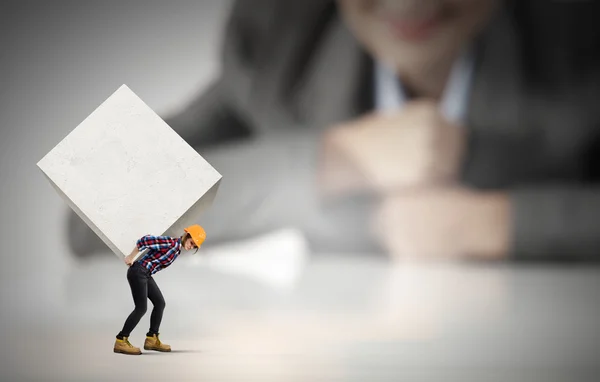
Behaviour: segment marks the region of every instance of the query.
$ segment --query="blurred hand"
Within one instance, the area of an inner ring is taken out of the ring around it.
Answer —
[[[453,181],[458,175],[464,147],[465,129],[450,123],[441,115],[435,102],[423,101],[409,102],[400,112],[393,114],[373,114],[333,128],[326,133],[324,147],[325,154],[323,182],[328,183],[330,188],[335,188],[332,183],[337,184],[337,188],[356,189],[365,188],[382,193],[388,193],[400,189]]]
[[[510,210],[508,198],[504,194],[475,192],[460,188],[432,188],[413,192],[399,193],[384,198],[379,209],[375,214],[373,224],[373,234],[395,259],[411,258],[472,257],[487,259],[498,259],[506,255],[510,237]]]

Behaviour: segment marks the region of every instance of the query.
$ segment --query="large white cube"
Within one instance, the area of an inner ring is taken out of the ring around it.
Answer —
[[[222,176],[138,97],[124,84],[104,102],[41,160],[37,164],[53,186],[66,202],[107,245],[117,256],[124,256],[132,250],[137,239],[146,234],[179,236],[185,226],[197,223],[201,213],[212,204]]]

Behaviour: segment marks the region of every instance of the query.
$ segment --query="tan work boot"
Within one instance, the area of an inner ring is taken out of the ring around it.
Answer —
[[[161,342],[158,335],[154,334],[153,336],[147,336],[144,345],[144,349],[147,350],[153,350],[163,352],[170,352],[172,348],[168,345]]]
[[[129,342],[128,337],[124,337],[123,339],[116,339],[114,347],[114,352],[117,353],[132,355],[138,355],[142,354],[140,349],[136,347],[135,347]]]

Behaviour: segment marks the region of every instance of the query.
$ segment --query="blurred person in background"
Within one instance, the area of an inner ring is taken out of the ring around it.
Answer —
[[[600,108],[595,105],[600,94],[598,2],[467,0],[351,0],[323,1],[239,0],[234,4],[226,27],[220,78],[166,122],[224,175],[215,203],[201,220],[216,242],[242,239],[287,226],[301,228],[316,252],[385,253],[395,257],[471,257],[487,259],[594,259],[600,244],[600,190],[597,185],[600,141]],[[82,258],[106,247],[76,215],[70,215],[69,238],[73,251]]]

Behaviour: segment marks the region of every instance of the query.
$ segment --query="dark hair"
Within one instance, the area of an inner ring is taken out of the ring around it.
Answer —
[[[190,234],[186,232],[183,236],[181,241],[182,245],[185,245],[185,243],[188,238],[193,240]],[[194,243],[195,248],[196,246],[196,250],[194,254],[196,254],[198,251],[199,247]]]

